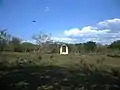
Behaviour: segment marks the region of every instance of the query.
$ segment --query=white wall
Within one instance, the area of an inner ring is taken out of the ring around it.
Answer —
[[[64,55],[68,54],[68,47],[66,45],[62,45],[60,48],[60,54],[64,54]],[[66,48],[66,52],[63,52],[62,49],[63,46],[67,47]]]

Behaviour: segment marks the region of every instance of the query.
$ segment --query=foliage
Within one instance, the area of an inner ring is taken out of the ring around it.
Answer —
[[[20,47],[21,41],[20,39],[16,37],[12,37],[12,41],[11,39],[10,44],[13,46],[13,50],[16,52],[22,52],[21,45]]]
[[[52,40],[51,39],[51,34],[48,34],[41,32],[37,34],[32,37],[36,42],[36,44],[31,43],[27,42],[22,42],[20,38],[16,37],[13,36],[7,33],[6,30],[0,30],[0,49],[1,51],[5,51],[22,52],[34,52],[32,51],[37,52],[35,51],[39,52],[50,53],[48,54],[55,53],[59,53],[59,50],[60,46],[64,43],[62,42],[56,42]],[[67,42],[67,45],[69,49],[69,53],[78,53],[83,54],[91,52],[92,53],[105,54],[112,53],[116,54],[120,53],[120,40],[116,40],[118,41],[115,41],[109,45],[102,45],[92,41],[89,41],[85,43],[69,44]]]
[[[86,43],[84,43],[84,47],[86,51],[93,51],[91,52],[95,51],[96,47],[97,46],[95,42],[90,41]]]
[[[35,48],[36,50],[37,46],[37,45],[27,42],[23,42],[21,45],[22,48],[24,52],[27,52],[34,51]]]
[[[5,39],[6,35],[6,29],[4,30],[0,30],[0,40],[1,40]]]
[[[108,52],[110,49],[112,53],[114,49],[116,52],[120,52],[120,40],[116,41],[112,43],[108,46],[104,45],[99,45],[94,42],[90,41],[85,43],[71,44],[67,44],[70,54],[66,56],[62,56],[55,53],[59,53],[59,49],[62,43],[54,42],[54,44],[51,40],[51,35],[46,34],[42,32],[41,33],[34,36],[33,39],[36,40],[37,44],[38,45],[26,42],[21,43],[21,40],[18,38],[10,35],[5,31],[7,30],[3,30],[1,31],[0,32],[0,50],[3,51],[11,51],[9,52],[3,52],[0,56],[0,89],[4,88],[6,90],[14,90],[12,89],[18,90],[25,89],[30,90],[34,90],[38,89],[39,90],[43,89],[43,90],[47,89],[54,90],[96,90],[109,90],[107,89],[114,90],[119,90],[120,88],[120,69],[118,68],[113,68],[113,66],[119,67],[120,63],[119,59],[120,55],[108,55],[109,57],[103,54]],[[49,54],[36,54],[32,53],[32,50],[33,51],[37,49],[42,49],[44,51],[50,52],[50,56]],[[86,52],[91,52],[102,53],[100,54],[89,54]],[[73,54],[75,53],[83,53],[84,51],[84,55]],[[31,53],[25,53],[27,52],[31,52]],[[117,58],[112,58],[114,57],[119,57]],[[23,53],[18,53],[18,52],[22,52]],[[112,65],[112,68],[108,68],[111,67]]]
[[[0,33],[0,50],[3,51],[8,51],[19,52],[32,51],[33,51],[36,45],[35,45],[31,43],[26,43],[28,42],[21,43],[21,39],[17,37],[12,36],[7,33],[6,30],[1,30]]]
[[[0,30],[0,51],[3,51],[4,47],[4,45],[5,47],[7,43],[6,40],[6,30]]]
[[[118,41],[114,41],[114,42],[110,44],[108,48],[115,49],[116,49],[120,50],[120,40],[116,40]]]
[[[15,46],[20,45],[21,44],[21,40],[20,39],[16,37],[12,37],[12,40],[9,42]]]

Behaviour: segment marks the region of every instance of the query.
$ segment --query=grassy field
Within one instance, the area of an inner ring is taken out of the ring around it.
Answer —
[[[25,53],[13,53],[13,52],[11,53],[3,52],[0,57],[1,61],[6,61],[12,64],[14,64],[14,61],[16,64],[16,61],[23,58],[23,59],[30,60],[34,62],[36,63],[34,64],[39,64],[46,65],[51,63],[52,65],[56,65],[61,67],[62,66],[71,66],[69,67],[76,65],[76,64],[80,64],[81,60],[82,60],[87,63],[89,64],[93,64],[97,66],[102,65],[113,66],[120,67],[120,58],[114,57],[108,57],[107,55],[95,54],[89,54],[81,55],[75,54],[71,54],[64,56],[66,55],[52,54],[44,54],[40,55],[42,54]],[[5,60],[2,60],[3,59]],[[101,61],[103,62],[100,62]]]
[[[44,55],[29,53],[11,53],[3,52],[0,57],[0,90],[120,90],[120,58],[110,57],[106,55],[88,54],[84,55],[72,54],[67,55],[51,54],[42,54]]]

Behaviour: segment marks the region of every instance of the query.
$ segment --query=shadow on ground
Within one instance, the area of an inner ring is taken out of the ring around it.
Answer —
[[[27,66],[25,67],[14,67],[10,68],[4,67],[5,68],[0,68],[0,90],[120,90],[120,79],[119,75],[115,76],[108,73],[103,72],[99,71],[95,70],[97,71],[82,70],[76,69],[73,70],[61,67],[53,66]]]

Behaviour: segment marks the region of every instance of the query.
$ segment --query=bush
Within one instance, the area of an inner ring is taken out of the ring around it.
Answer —
[[[19,45],[14,47],[14,52],[23,52],[23,50],[21,46]]]
[[[109,54],[106,56],[111,57],[120,58],[120,55],[118,54]]]
[[[38,57],[39,60],[42,60],[42,56],[40,54]]]

